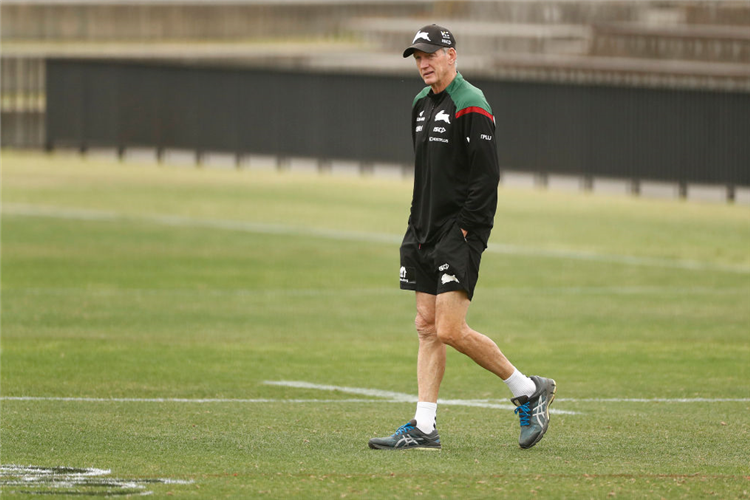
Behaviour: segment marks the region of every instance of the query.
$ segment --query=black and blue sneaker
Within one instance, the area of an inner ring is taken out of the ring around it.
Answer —
[[[416,421],[414,419],[398,428],[394,434],[387,437],[370,439],[368,444],[371,449],[391,449],[396,450],[417,448],[424,449],[432,449],[441,450],[441,444],[437,428],[429,434],[424,433],[416,427]]]
[[[556,382],[552,379],[535,376],[530,377],[536,386],[536,390],[532,396],[520,396],[516,398],[512,398],[511,401],[516,407],[515,412],[519,416],[521,429],[519,440],[520,447],[525,449],[530,448],[537,444],[542,438],[548,429],[549,421],[549,405],[554,401],[556,390]]]

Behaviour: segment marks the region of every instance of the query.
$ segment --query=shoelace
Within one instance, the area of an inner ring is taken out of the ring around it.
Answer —
[[[394,435],[395,436],[397,436],[405,433],[415,428],[414,427],[414,426],[409,423],[407,423],[398,428]]]
[[[531,411],[528,402],[524,404],[517,407],[514,411],[515,414],[519,415],[520,421],[521,426],[530,426]]]

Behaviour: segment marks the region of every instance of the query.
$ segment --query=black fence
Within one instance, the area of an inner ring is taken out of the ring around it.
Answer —
[[[82,150],[95,147],[176,149],[243,154],[267,154],[276,156],[407,164],[412,162],[410,111],[412,99],[423,86],[418,76],[370,75],[216,67],[82,60],[49,60],[47,67],[47,147],[72,146]],[[533,172],[543,177],[552,174],[576,175],[590,180],[597,177],[643,180],[726,185],[731,196],[734,186],[750,186],[750,93],[738,92],[682,90],[487,80],[463,75],[483,90],[492,107],[497,121],[498,152],[502,169]]]

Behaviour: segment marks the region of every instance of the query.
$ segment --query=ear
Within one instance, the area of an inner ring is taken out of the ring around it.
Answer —
[[[454,64],[456,60],[457,56],[457,53],[455,49],[451,47],[451,48],[448,49],[448,55],[450,64]]]

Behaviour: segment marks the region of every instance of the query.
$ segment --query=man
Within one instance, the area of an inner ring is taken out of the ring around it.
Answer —
[[[499,175],[495,137],[495,123],[490,107],[481,91],[466,81],[456,69],[456,40],[448,29],[433,24],[420,29],[402,56],[414,56],[418,71],[427,86],[413,101],[412,118],[412,135],[415,153],[415,180],[408,228],[401,247],[400,285],[402,289],[416,291],[416,325],[419,341],[417,366],[418,402],[415,417],[388,437],[370,439],[369,447],[375,449],[441,448],[441,442],[435,426],[439,388],[445,371],[446,344],[472,358],[476,363],[500,377],[511,390],[521,426],[519,445],[523,448],[533,447],[545,434],[549,421],[549,406],[555,397],[556,383],[551,379],[524,375],[513,366],[491,339],[469,327],[465,320],[477,280],[481,255],[486,248],[496,210]]]

